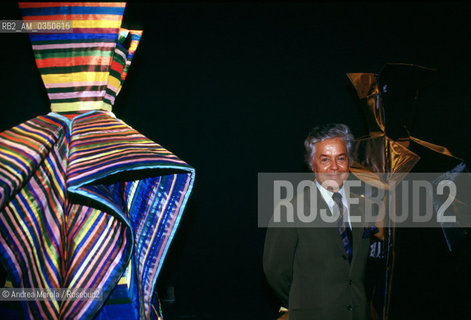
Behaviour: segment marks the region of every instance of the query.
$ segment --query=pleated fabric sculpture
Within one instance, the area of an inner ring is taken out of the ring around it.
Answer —
[[[66,299],[56,298],[21,301],[19,310],[9,309],[7,304],[1,308],[4,315],[17,315],[25,318],[72,319],[158,319],[162,317],[155,289],[155,283],[179,223],[193,185],[195,170],[174,155],[115,117],[111,108],[125,78],[143,31],[120,29],[126,3],[19,3],[23,20],[70,20],[74,29],[68,33],[30,33],[35,59],[51,102],[51,113],[36,117],[0,134],[0,258],[7,275],[6,287],[43,289],[66,288],[99,288],[103,299]]]

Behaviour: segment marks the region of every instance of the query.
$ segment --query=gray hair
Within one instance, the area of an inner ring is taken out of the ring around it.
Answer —
[[[318,126],[312,128],[304,142],[305,148],[306,150],[305,159],[310,169],[311,165],[316,149],[315,144],[324,140],[334,138],[341,138],[345,141],[347,149],[349,160],[350,166],[353,162],[353,149],[354,137],[351,132],[348,126],[344,124],[339,124],[332,123]]]

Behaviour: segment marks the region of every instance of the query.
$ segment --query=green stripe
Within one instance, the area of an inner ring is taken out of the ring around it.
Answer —
[[[43,156],[45,155],[46,148],[41,148],[41,144],[39,142],[38,144],[38,139],[34,140],[34,135],[28,132],[23,133],[25,134],[14,132],[8,131],[3,133],[7,136],[11,138],[17,139],[23,139],[22,141],[12,141],[14,144],[16,148],[21,149],[24,153],[28,154],[30,150],[37,152]],[[30,159],[29,157],[25,156],[22,154],[16,153],[16,156],[23,159],[25,161]],[[34,148],[26,143],[27,142],[29,142],[34,145],[37,149]],[[31,140],[25,141],[24,136],[29,136],[27,137],[32,139]],[[20,136],[20,137],[19,137],[13,134],[14,133],[15,133]],[[47,145],[45,145],[49,148],[51,146]],[[9,146],[5,148],[10,148]],[[23,137],[24,138],[21,138],[22,135]],[[29,161],[27,162],[31,162],[33,161]]]
[[[67,40],[50,40],[36,41],[32,42],[33,45],[52,44],[59,44],[78,43],[92,43],[103,42],[110,43],[114,43],[117,41],[110,39],[99,39],[101,40],[93,39],[79,39],[81,40],[75,39],[71,39]]]
[[[123,82],[121,78],[121,73],[118,72],[110,68],[110,72],[109,70],[110,76],[111,76],[117,79],[120,83],[121,85]]]
[[[47,49],[37,49],[32,51],[36,54],[43,54],[41,53],[48,54],[59,53],[86,52],[84,53],[95,51],[101,52],[102,51],[112,51],[112,48],[99,46],[94,46],[96,47],[88,47],[68,48]]]
[[[123,66],[125,65],[125,60],[122,56],[118,54],[114,54],[113,58],[113,62],[114,61],[118,63]],[[126,57],[126,54],[125,55]]]
[[[103,86],[87,86],[73,87],[53,88],[48,88],[47,91],[49,93],[64,93],[76,91],[101,91],[105,89],[106,89],[106,85],[101,85]]]
[[[11,154],[10,156],[8,153],[6,160],[4,157],[2,160],[2,164],[8,173],[19,173],[14,169],[18,169],[18,171],[27,170],[27,171],[31,171],[32,167],[30,162],[26,162],[25,160],[27,160],[22,156],[18,156],[16,157],[20,159],[15,159],[16,161],[10,159]],[[22,178],[18,178],[16,174],[12,174],[20,180],[21,180],[25,178],[25,174],[19,174]],[[11,149],[5,148],[3,148],[0,144],[0,151],[6,151],[4,150],[12,151]],[[22,162],[22,164],[26,164],[25,168],[21,166],[18,165],[17,162]],[[13,188],[15,187],[14,185]]]
[[[108,88],[107,88],[105,92],[110,95],[114,97],[116,97],[116,93],[112,90]]]
[[[51,103],[63,103],[80,102],[78,101],[86,102],[91,101],[91,102],[95,101],[99,101],[102,100],[102,97],[85,97],[83,98],[79,98],[61,99],[51,99]]]
[[[63,50],[35,50],[34,53],[36,59],[39,60],[51,58],[62,58],[79,57],[96,56],[111,57],[112,52],[108,50],[81,50],[73,51],[69,49]]]
[[[24,221],[21,215],[23,213],[22,210],[18,211],[12,205],[15,204],[20,208],[17,198],[14,198],[8,206],[12,212],[11,216],[6,214],[4,216],[6,221],[10,228],[12,230],[23,233],[23,229],[19,230],[15,229],[16,228],[13,224],[13,219],[19,227],[20,225],[19,220]],[[19,252],[16,248],[21,247],[25,253],[25,260],[19,262],[25,264],[26,266],[37,265],[34,261],[35,253],[34,255],[34,250],[32,250],[30,246],[28,251],[27,241],[22,240],[21,237],[16,237],[19,238],[15,241],[13,241],[15,247],[15,252]],[[32,278],[31,283],[33,287],[39,288],[37,280],[40,280],[35,277],[30,277]],[[23,277],[27,279],[27,274],[23,274]],[[30,253],[33,257],[33,262],[30,257]],[[9,238],[9,234],[7,231],[7,239]],[[38,259],[42,262],[45,261],[42,259]],[[24,267],[20,269],[24,272]],[[19,283],[15,283],[14,285],[19,285]],[[27,237],[28,240],[32,238]],[[42,273],[41,269],[38,271]],[[25,238],[27,236],[24,234]],[[30,282],[26,281],[28,283]]]
[[[72,217],[74,219],[69,219],[67,223],[67,226],[69,233],[68,235],[72,236],[71,229],[77,228],[79,231],[81,227],[75,225],[79,222],[77,220],[83,217],[81,216],[85,213],[82,213],[82,209],[87,207],[82,206],[75,204],[71,204],[69,208],[68,209],[68,218]]]
[[[79,66],[57,67],[53,67],[39,68],[41,74],[65,74],[79,72],[106,72],[110,69],[108,65],[77,65]],[[75,89],[74,89],[73,91],[79,91]]]
[[[40,187],[41,189],[39,193],[36,189],[36,193],[40,198],[44,198],[46,201],[45,207],[51,209],[53,220],[58,228],[60,224],[57,218],[58,209],[61,208],[56,203],[52,203],[47,195],[47,194],[51,194],[58,193],[56,188],[52,188],[47,190],[43,187],[45,186],[44,182],[50,180],[44,172],[41,169],[33,178]],[[40,245],[43,239],[47,245],[54,254],[54,259],[50,260],[59,260],[60,252],[55,251],[52,241],[48,235],[48,230],[45,219],[44,220],[40,216],[37,220],[39,228],[40,239],[36,239],[40,246],[44,248],[44,245]],[[24,188],[23,192],[26,196],[26,198],[35,199],[34,195],[29,188]],[[33,212],[38,213],[44,211],[37,207],[38,205],[34,200],[33,203],[36,207],[31,208]],[[60,251],[61,239],[56,239],[58,243],[59,249]],[[43,250],[45,254],[48,254],[47,251]],[[29,206],[26,202],[24,206]],[[42,234],[45,237],[41,237]]]

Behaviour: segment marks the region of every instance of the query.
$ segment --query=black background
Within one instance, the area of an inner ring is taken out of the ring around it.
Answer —
[[[300,172],[308,170],[303,162],[303,141],[312,126],[328,122],[341,122],[350,126],[356,137],[368,133],[357,99],[345,74],[349,72],[378,72],[386,62],[411,63],[438,69],[436,82],[423,91],[415,112],[403,116],[413,117],[411,132],[415,137],[447,147],[456,155],[471,163],[469,142],[471,56],[468,48],[471,35],[471,10],[463,3],[390,2],[386,3],[351,2],[181,2],[128,3],[122,27],[143,29],[144,33],[125,83],[113,110],[117,116],[148,137],[170,150],[196,169],[196,179],[193,192],[158,282],[159,293],[168,319],[272,319],[277,308],[276,301],[264,280],[261,261],[265,229],[257,227],[257,172]],[[4,130],[38,115],[49,112],[49,102],[35,63],[27,34],[6,34],[0,34],[1,50],[0,130]],[[20,19],[16,3],[1,3],[1,19]],[[165,302],[172,296],[167,293],[168,286],[174,287],[175,302]]]

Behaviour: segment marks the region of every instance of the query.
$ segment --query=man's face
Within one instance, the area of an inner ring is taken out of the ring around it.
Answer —
[[[348,178],[349,172],[349,159],[345,141],[341,138],[332,138],[316,143],[315,148],[315,153],[311,165],[313,171],[318,182],[330,191],[337,191],[342,186],[344,181]]]

